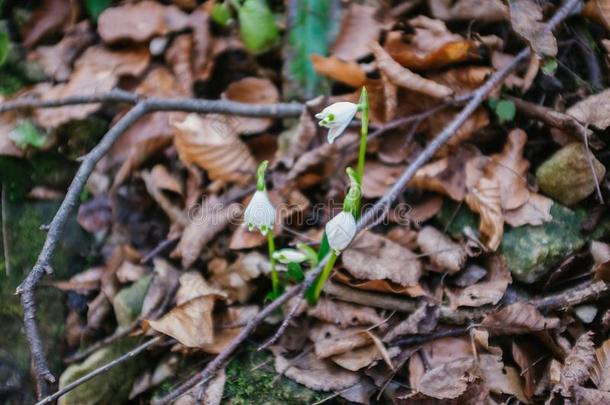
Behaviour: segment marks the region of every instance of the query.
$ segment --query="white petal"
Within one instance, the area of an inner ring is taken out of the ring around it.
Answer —
[[[330,247],[334,250],[340,252],[346,248],[354,237],[356,233],[356,223],[352,214],[348,212],[342,211],[342,212],[329,221],[326,225],[325,229]]]
[[[244,215],[244,220],[249,227],[255,227],[259,229],[263,235],[267,235],[267,231],[272,229],[275,222],[276,212],[265,191],[256,191],[245,210]]]
[[[335,139],[339,137],[345,130],[349,124],[351,120],[346,122],[339,126],[331,127],[329,130],[327,137],[328,142],[331,144],[333,143]]]
[[[279,261],[284,264],[288,264],[290,262],[300,263],[306,260],[307,256],[303,253],[294,249],[286,249],[281,249],[273,253],[273,258]]]

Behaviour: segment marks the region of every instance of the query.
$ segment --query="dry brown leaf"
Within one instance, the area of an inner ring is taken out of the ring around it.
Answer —
[[[112,43],[124,40],[129,40],[135,42],[144,42],[149,40],[155,36],[163,36],[170,32],[184,30],[188,25],[188,19],[187,15],[174,5],[166,6],[160,3],[153,1],[146,0],[136,3],[130,3],[108,8],[98,17],[98,32],[103,41],[107,43]]]
[[[593,364],[591,372],[591,379],[598,389],[604,391],[610,391],[610,339],[607,339],[596,351],[596,358]]]
[[[449,288],[445,290],[449,298],[450,305],[453,309],[462,306],[467,306],[476,307],[489,304],[497,304],[502,298],[508,286],[513,281],[510,272],[500,256],[492,256],[487,263],[489,270],[483,281],[466,287],[462,289]]]
[[[246,325],[258,312],[259,308],[256,306],[246,306],[242,307],[230,307],[220,316],[216,320],[214,324],[214,343],[204,344],[199,348],[204,352],[212,354],[219,354],[236,338],[243,329],[243,325]]]
[[[514,31],[527,41],[534,52],[539,58],[548,57],[554,57],[557,53],[557,42],[552,32],[546,29],[543,19],[542,7],[540,3],[535,0],[513,0],[509,2],[509,10],[511,25]]]
[[[603,391],[589,388],[585,388],[579,386],[574,388],[573,397],[575,404],[582,405],[595,405],[606,404],[610,403],[610,392]]]
[[[276,372],[280,373],[302,385],[317,391],[342,391],[359,383],[361,377],[357,373],[346,370],[327,360],[320,359],[312,352],[294,359],[288,359],[275,352],[275,366]]]
[[[406,248],[393,242],[385,237],[367,231],[356,238],[350,247],[343,252],[342,258],[344,266],[351,275],[359,279],[372,280],[389,280],[404,286],[416,287],[422,270],[421,265],[416,255]]]
[[[557,328],[560,323],[559,318],[549,317],[544,317],[534,306],[522,302],[518,302],[504,307],[497,311],[486,316],[480,325],[483,328],[488,329],[491,335],[499,335],[503,334],[516,335]]]
[[[604,26],[606,30],[610,31],[610,3],[606,0],[588,0],[582,10],[582,15]]]
[[[548,362],[545,350],[541,353],[538,342],[534,343],[525,341],[527,342],[513,342],[512,347],[512,355],[516,363],[518,364],[525,381],[524,392],[527,398],[531,401],[532,398],[547,389],[549,382],[548,371],[546,366]]]
[[[514,367],[506,366],[503,364],[501,355],[483,353],[478,356],[478,365],[481,370],[483,377],[487,384],[491,392],[498,394],[507,394],[516,396],[522,402],[527,404],[530,403],[526,397],[523,390],[523,383],[518,371]]]
[[[450,399],[439,399],[428,396],[421,393],[412,394],[406,397],[399,397],[393,402],[397,405],[477,405],[481,404],[492,405],[499,405],[493,401],[489,394],[489,390],[485,382],[479,378],[475,378],[474,380],[468,383],[466,389],[461,395],[456,398]]]
[[[484,168],[485,176],[499,185],[501,201],[503,210],[509,210],[519,208],[528,201],[530,192],[527,186],[527,173],[529,166],[529,162],[523,158],[523,153],[527,140],[527,136],[525,132],[520,129],[514,129],[508,135],[506,143],[501,153],[497,154],[491,155],[489,161]]]
[[[394,85],[398,86],[437,98],[447,98],[453,94],[453,90],[448,87],[425,78],[417,74],[402,66],[397,62],[376,42],[371,42],[370,48],[375,57],[376,63],[380,71],[385,74]]]
[[[180,287],[177,293],[177,306],[158,320],[148,320],[147,324],[156,331],[173,337],[185,346],[196,348],[208,344],[214,343],[214,335],[212,313],[215,301],[224,296],[221,292],[208,285],[201,275],[195,272],[183,273],[180,279]]]
[[[55,281],[51,283],[54,287],[64,291],[71,290],[83,295],[91,291],[99,289],[101,280],[104,270],[104,266],[96,266],[76,274],[66,281]]]
[[[466,252],[463,246],[453,241],[450,237],[431,226],[426,226],[418,232],[417,242],[422,252],[428,256],[433,266],[432,270],[452,274],[461,270],[466,260],[467,256]]]
[[[233,101],[250,104],[268,104],[277,103],[280,97],[277,88],[270,80],[256,77],[247,77],[231,83],[222,94],[221,98]],[[231,116],[231,123],[238,133],[245,134],[250,134],[262,132],[266,130],[273,124],[273,119],[269,118],[235,117]]]
[[[591,125],[601,130],[604,130],[610,126],[610,89],[607,89],[599,93],[592,95],[570,107],[566,112],[569,115],[575,118],[584,125]]]
[[[364,57],[369,54],[368,43],[373,40],[376,40],[384,24],[375,17],[377,8],[372,6],[355,3],[351,2],[342,19],[340,31],[335,42],[331,47],[330,54],[344,61],[355,61]]]
[[[176,405],[193,405],[197,404],[206,405],[220,405],[222,401],[226,379],[225,367],[214,373],[214,375],[205,386],[205,390],[200,401],[198,400],[200,387],[199,384],[176,399],[173,403]]]
[[[41,41],[44,38],[59,32],[63,29],[68,28],[75,23],[79,13],[79,6],[76,0],[45,0],[39,3],[39,7],[36,8],[27,22],[23,27],[23,42],[26,47],[30,47]]]
[[[486,247],[491,251],[495,251],[499,246],[502,241],[504,220],[501,205],[501,191],[500,187],[496,181],[484,177],[479,180],[476,186],[468,190],[465,201],[472,211],[480,214],[480,221],[479,230],[482,236],[482,240]]]
[[[174,175],[169,172],[166,166],[161,164],[157,164],[152,168],[150,173],[157,188],[161,190],[171,191],[179,195],[183,194],[182,186],[178,180]]]
[[[368,366],[381,358],[377,347],[373,344],[367,346],[355,349],[339,355],[331,357],[331,360],[343,368],[355,372]]]
[[[546,222],[550,222],[553,218],[550,212],[554,203],[553,200],[537,193],[530,192],[528,201],[520,207],[512,210],[508,210],[504,211],[504,222],[514,227],[517,227],[525,225],[541,225]]]
[[[475,148],[469,147],[460,147],[450,152],[447,156],[426,165],[419,169],[409,184],[409,186],[438,192],[447,196],[457,201],[462,201],[466,194],[466,188],[465,177],[466,163],[474,157],[480,154]]]
[[[446,337],[426,342],[420,349],[424,354],[427,362],[425,366],[420,355],[411,356],[409,360],[409,382],[412,387],[417,387],[421,379],[427,370],[439,367],[454,360],[463,358],[474,359],[474,355],[472,342],[467,337]]]
[[[593,332],[588,332],[581,335],[577,340],[564,362],[564,366],[561,373],[559,385],[553,390],[560,392],[564,397],[569,397],[573,388],[582,385],[589,377],[589,371],[595,359],[595,351],[594,344],[592,340]]]
[[[184,120],[172,122],[176,130],[174,142],[180,158],[186,165],[195,164],[207,171],[211,179],[232,182],[242,185],[249,184],[256,168],[256,164],[249,149],[239,138],[236,129],[225,115],[210,115],[201,116],[194,114],[189,114]]]
[[[459,35],[450,33],[442,21],[431,19],[422,15],[409,20],[409,24],[414,28],[415,34],[408,43],[403,41],[402,32],[395,31],[388,33],[384,47],[391,57],[403,66],[410,69],[422,70],[442,67],[451,64],[465,61],[477,56],[476,45],[471,41],[465,39]]]
[[[310,59],[316,72],[321,75],[346,84],[352,87],[360,88],[367,80],[365,71],[355,62],[351,61],[344,61],[334,56],[325,57],[317,54],[311,54]]]
[[[51,86],[45,82],[34,87],[33,92],[39,95],[42,100],[55,100],[73,96],[80,96],[84,94],[94,94],[108,92],[114,88],[121,76],[138,76],[143,73],[149,63],[150,57],[146,49],[133,49],[121,51],[111,51],[101,46],[90,46],[76,62],[68,83]],[[37,123],[45,128],[54,128],[68,121],[82,119],[99,109],[100,104],[83,104],[50,109],[37,109],[34,116]]]
[[[315,307],[309,308],[307,312],[309,316],[314,317],[323,321],[336,324],[342,327],[361,325],[369,325],[376,324],[384,320],[373,308],[356,305],[324,298],[322,298],[317,303]]]
[[[498,22],[508,19],[508,10],[505,4],[500,0],[431,0],[429,3],[430,11],[434,17],[446,21],[452,21],[456,20],[461,21],[469,21]]]
[[[364,198],[377,198],[383,196],[392,185],[393,185],[403,172],[405,167],[401,165],[397,166],[388,165],[372,159],[369,159],[365,164],[365,171],[368,175],[363,178],[362,191]]]
[[[158,312],[163,311],[164,306],[168,304],[168,297],[172,297],[175,290],[177,290],[179,284],[180,272],[169,264],[165,259],[155,258],[153,262],[154,271],[152,280],[143,301],[141,312],[141,318],[157,318]]]
[[[51,46],[40,46],[28,55],[28,60],[32,60],[40,64],[46,75],[59,82],[67,81],[72,71],[72,64],[82,51],[94,42],[95,37],[91,29],[91,24],[89,20],[83,20],[68,31],[59,42]]]
[[[299,119],[298,123],[294,128],[284,132],[281,134],[278,143],[278,160],[284,163],[288,169],[292,167],[296,159],[306,152],[310,144],[316,135],[317,131],[317,127],[308,109],[317,105],[318,99],[314,99],[306,104],[308,108],[304,109]]]
[[[203,204],[198,211],[191,210],[188,223],[181,236],[178,244],[170,256],[174,258],[178,257],[182,258],[182,267],[186,269],[191,267],[199,257],[205,245],[213,239],[216,235],[227,227],[230,223],[234,223],[237,219],[241,217],[242,208],[239,204],[235,203],[228,205],[223,204],[215,198],[209,198],[203,202]]]
[[[310,330],[309,337],[314,342],[315,354],[322,359],[342,354],[367,345],[372,343],[372,337],[365,332],[362,328],[353,327],[342,329],[332,324],[320,324]]]
[[[450,399],[457,398],[465,392],[469,383],[476,379],[475,375],[473,374],[476,370],[475,362],[473,358],[457,358],[437,367],[431,369],[424,374],[419,381],[416,390],[421,393],[427,396],[440,399]]]
[[[270,264],[268,258],[257,252],[250,252],[243,255],[239,255],[237,260],[229,266],[224,259],[214,259],[209,262],[208,267],[211,274],[210,277],[213,282],[221,287],[228,294],[229,302],[236,300],[244,304],[255,289],[252,280],[256,278],[261,274],[266,274],[270,272]]]
[[[385,342],[390,342],[403,335],[424,334],[429,333],[436,328],[438,321],[439,311],[438,307],[424,303],[405,319],[397,324],[384,335],[383,340]]]

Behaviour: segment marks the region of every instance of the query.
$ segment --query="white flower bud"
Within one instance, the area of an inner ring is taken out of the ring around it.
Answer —
[[[358,109],[358,105],[350,102],[337,102],[327,107],[322,111],[314,116],[320,120],[319,125],[330,129],[327,138],[329,143],[333,143],[335,139],[341,135],[354,117]]]
[[[306,260],[307,256],[303,253],[297,250],[285,248],[278,250],[273,253],[273,258],[279,261],[280,263],[287,264],[291,262],[300,263]]]
[[[339,252],[345,249],[353,239],[356,233],[356,222],[353,215],[347,211],[343,211],[333,218],[326,224],[325,229],[330,247],[335,251]]]
[[[256,191],[250,201],[244,213],[244,221],[250,231],[257,227],[263,235],[266,235],[268,231],[272,230],[275,222],[276,212],[267,195],[266,191]]]

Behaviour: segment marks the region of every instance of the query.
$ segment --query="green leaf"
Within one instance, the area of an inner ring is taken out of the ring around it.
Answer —
[[[233,0],[233,4],[237,10],[240,33],[240,37],[247,50],[255,54],[263,53],[271,48],[278,42],[279,36],[279,32],[274,17],[265,0],[246,0],[243,5],[239,5],[238,0]]]
[[[304,273],[299,263],[291,262],[286,266],[288,267],[287,274],[288,280],[295,283],[298,283],[304,280]]]
[[[95,20],[97,20],[99,16],[104,10],[112,5],[113,0],[85,0],[84,3],[87,14]]]
[[[298,0],[294,21],[291,21],[288,36],[288,47],[286,51],[286,68],[284,74],[286,84],[289,88],[287,92],[290,96],[303,99],[308,99],[325,92],[328,86],[326,80],[316,74],[310,59],[311,54],[327,55],[329,46],[336,34],[338,19],[333,20],[331,9],[332,2],[325,0]]]
[[[43,147],[46,141],[46,138],[30,120],[25,120],[20,122],[16,128],[9,133],[9,137],[16,145],[22,149],[29,147],[39,148]]]
[[[315,267],[318,263],[318,253],[311,247],[310,246],[303,243],[297,243],[297,248],[307,256],[307,260],[311,268]]]
[[[0,31],[0,66],[2,66],[6,61],[8,57],[10,48],[9,42],[9,38],[7,33],[3,31]]]
[[[211,13],[211,17],[214,22],[222,26],[228,25],[232,17],[230,8],[224,3],[219,4],[215,4],[212,9]]]
[[[554,75],[554,74],[557,69],[558,65],[557,60],[553,58],[548,58],[550,59],[545,59],[542,65],[541,69],[544,74],[549,75]]]
[[[324,258],[330,251],[330,247],[326,233],[324,232],[318,253],[318,262]]]
[[[512,121],[514,119],[516,112],[516,107],[513,101],[507,100],[498,100],[493,107],[496,116],[497,116],[498,120],[501,124]],[[491,99],[490,101],[490,107],[491,105]]]

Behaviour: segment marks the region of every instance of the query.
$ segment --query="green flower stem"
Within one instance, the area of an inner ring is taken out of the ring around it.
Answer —
[[[314,302],[318,302],[317,301],[320,295],[324,286],[330,275],[338,256],[334,250],[332,250],[329,259],[326,264],[322,272],[319,277],[316,281],[314,288],[313,296],[314,298]]]
[[[271,276],[273,292],[276,298],[280,292],[279,287],[279,279],[276,267],[276,262],[273,256],[275,249],[275,244],[274,239],[273,230],[269,230],[267,234],[268,245],[269,257],[271,265]]]
[[[369,111],[368,94],[366,88],[363,86],[360,97],[359,108],[361,111],[361,129],[360,144],[357,169],[357,178],[361,189],[364,172],[365,159],[366,155],[368,133],[369,121]],[[359,218],[360,202],[360,197],[355,205],[356,218]]]

